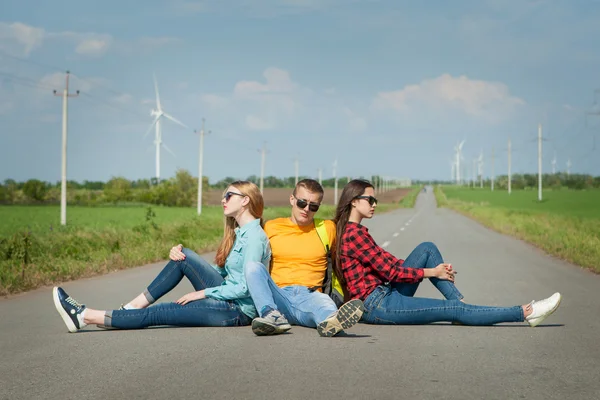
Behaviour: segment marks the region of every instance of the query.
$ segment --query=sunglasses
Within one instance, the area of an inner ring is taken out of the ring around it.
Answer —
[[[235,195],[243,197],[246,195],[234,192],[229,191],[224,194],[223,199],[226,201],[224,202],[228,202],[231,197]]]
[[[375,197],[371,196],[357,196],[356,199],[366,199],[370,205],[371,206],[378,203],[378,201]]]
[[[312,212],[316,212],[319,210],[320,204],[314,203],[310,203],[307,201],[303,199],[296,199],[296,205],[301,209],[305,209],[307,205],[309,206],[309,210]]]

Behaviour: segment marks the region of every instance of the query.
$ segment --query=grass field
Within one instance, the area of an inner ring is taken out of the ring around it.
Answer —
[[[510,195],[505,191],[492,191],[484,189],[458,189],[450,187],[442,189],[448,200],[457,200],[500,208],[522,212],[542,213],[587,218],[600,218],[600,190],[577,191],[572,190],[542,191],[542,202],[537,200],[538,192],[529,190],[513,191]]]
[[[118,206],[82,207],[67,207],[67,227],[60,226],[60,208],[56,206],[0,206],[0,295],[32,289],[47,284],[98,274],[166,259],[171,246],[181,243],[199,253],[215,250],[223,233],[223,216],[221,206],[204,206],[202,216],[196,216],[196,208],[184,208],[131,205]],[[378,213],[401,207],[413,207],[417,188],[407,195],[404,201],[378,205]],[[265,220],[291,215],[289,205],[284,207],[266,207],[264,214]],[[334,213],[333,205],[322,205],[315,217],[322,218],[332,218]]]
[[[542,202],[537,201],[537,191],[513,191],[510,195],[505,191],[491,191],[484,189],[469,189],[450,187],[436,187],[437,205],[449,207],[473,218],[487,226],[500,232],[509,234],[536,245],[550,254],[600,273],[600,190],[577,191],[573,190],[543,191]]]

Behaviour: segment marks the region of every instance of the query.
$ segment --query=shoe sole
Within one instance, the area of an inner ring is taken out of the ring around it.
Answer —
[[[58,288],[54,287],[53,290],[53,301],[56,309],[66,325],[70,333],[74,333],[78,331],[78,329],[73,322],[67,312],[63,308],[58,295]]]
[[[336,335],[340,332],[351,327],[357,323],[358,323],[362,316],[364,311],[364,306],[362,300],[355,299],[343,304],[339,309],[336,317],[322,322],[317,326],[317,330],[320,336],[325,337],[331,337]]]
[[[291,329],[291,325],[288,324],[279,326],[274,325],[262,322],[263,321],[252,320],[252,330],[255,335],[260,336],[265,336],[281,334],[286,332]]]
[[[533,320],[528,321],[528,322],[531,327],[535,327],[539,325],[541,323],[549,316],[554,313],[559,306],[562,300],[562,295],[559,294],[559,298],[556,304],[550,311],[543,315]]]
[[[117,329],[117,328],[105,326],[106,325],[96,325],[97,328],[105,330],[113,330]]]

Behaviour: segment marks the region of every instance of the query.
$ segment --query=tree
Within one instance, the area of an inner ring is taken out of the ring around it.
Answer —
[[[182,169],[178,169],[173,182],[173,190],[175,190],[175,204],[168,204],[184,207],[191,206],[196,200],[198,187],[197,178],[193,177],[187,170]]]
[[[24,184],[23,189],[23,193],[29,198],[34,201],[43,201],[46,193],[48,189],[48,185],[46,183],[36,179],[30,179]]]
[[[112,177],[107,183],[104,190],[105,195],[108,202],[116,203],[120,201],[127,201],[131,200],[131,182],[123,177]]]

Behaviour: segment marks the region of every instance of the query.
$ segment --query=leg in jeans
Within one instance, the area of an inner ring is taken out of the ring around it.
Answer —
[[[263,316],[265,310],[272,309],[279,310],[289,321],[292,324],[310,327],[314,327],[337,311],[335,304],[328,296],[318,292],[309,292],[308,289],[302,286],[290,286],[283,288],[279,288],[274,282],[263,264],[255,262],[250,262],[245,267],[245,274],[249,292],[260,315]]]
[[[154,302],[174,288],[183,278],[184,276],[188,278],[196,291],[211,287],[221,286],[224,279],[209,263],[200,256],[191,250],[185,248],[181,251],[186,255],[186,259],[182,261],[170,261],[143,293],[151,305]]]
[[[323,293],[315,291],[311,292],[307,287],[295,285],[285,287],[282,289],[287,295],[281,303],[282,307],[286,309],[291,318],[290,322],[297,325],[316,328],[317,325],[333,315],[338,310],[333,300],[327,295]]]
[[[435,322],[459,322],[465,325],[491,325],[504,322],[520,322],[525,321],[522,306],[506,307],[494,307],[465,304],[458,300],[442,300],[404,296],[397,291],[385,286],[379,286],[365,300],[365,313],[362,318],[366,323],[377,324],[427,324]]]
[[[189,327],[209,326],[214,327],[237,326],[249,325],[252,319],[244,314],[235,302],[218,300],[208,298],[191,302],[185,305],[180,305],[176,303],[163,303],[142,309],[128,310],[116,310],[105,312],[104,326],[122,329],[138,329],[150,326],[167,325]]]
[[[404,266],[414,268],[434,268],[443,263],[443,259],[436,245],[430,242],[425,242],[418,245],[405,260]],[[451,300],[460,300],[464,297],[456,287],[454,283],[447,280],[441,280],[437,278],[430,278],[431,283],[439,290],[446,299]],[[419,283],[412,284],[406,283],[392,283],[391,286],[404,296],[412,297],[416,293]]]

